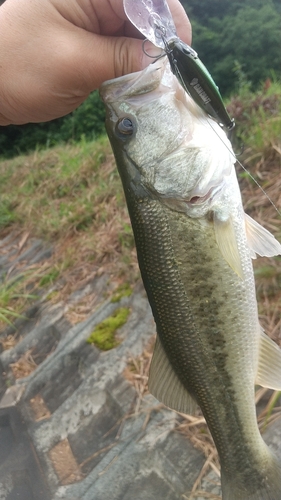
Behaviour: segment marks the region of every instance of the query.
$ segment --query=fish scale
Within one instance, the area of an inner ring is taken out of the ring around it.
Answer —
[[[172,409],[186,413],[194,411],[195,401],[200,405],[217,448],[221,465],[223,500],[281,500],[281,467],[262,439],[257,425],[254,392],[256,379],[275,389],[281,387],[281,351],[261,330],[258,317],[251,257],[254,253],[271,256],[281,252],[281,246],[272,235],[244,214],[230,148],[220,129],[215,135],[203,113],[194,103],[181,93],[176,80],[161,61],[142,72],[105,83],[100,91],[107,107],[107,129],[123,185],[135,239],[140,269],[157,328],[157,338],[149,375],[149,388],[153,395]],[[267,365],[272,358],[272,366]]]
[[[212,279],[210,271],[210,259],[205,257],[206,253],[202,249],[202,243],[194,248],[194,240],[198,239],[199,230],[196,223],[192,221],[192,231],[187,230],[186,217],[171,212],[156,201],[152,202],[148,200],[134,205],[127,199],[134,232],[142,276],[157,326],[157,330],[167,354],[179,377],[196,400],[204,413],[218,449],[223,457],[227,442],[228,452],[224,458],[224,467],[230,474],[242,464],[241,474],[245,469],[245,456],[249,456],[249,448],[245,443],[242,424],[236,429],[239,419],[237,410],[225,390],[227,378],[230,392],[235,392],[231,378],[227,373],[225,363],[228,355],[225,351],[226,341],[222,332],[218,330],[218,321],[213,327],[204,319],[209,317],[209,310],[217,317],[220,301],[217,297],[210,299],[211,295],[218,292],[217,273],[214,279],[214,283],[202,285],[204,277],[204,263],[207,264],[208,273]],[[202,278],[198,291],[197,300],[195,300],[194,285],[190,279],[189,268],[193,266],[195,253],[197,257],[196,267],[200,266]],[[256,431],[253,439],[260,441],[260,436],[257,427],[255,413],[251,407],[247,415],[245,408],[243,417],[249,420]],[[228,331],[235,318],[232,311],[221,320],[221,330]],[[228,451],[232,441],[234,448],[237,442],[245,444],[235,458],[236,464],[232,464],[233,454]],[[234,304],[237,304],[236,296],[246,291],[235,288]],[[187,247],[190,232],[195,234],[190,237],[192,244],[192,253]],[[216,244],[214,236],[209,251],[214,252]],[[200,317],[203,294],[203,302],[209,297],[208,302],[204,302],[204,314]],[[234,275],[224,264],[222,272]],[[180,352],[184,352],[184,360],[188,359],[188,364],[184,363],[180,356]],[[205,383],[202,383],[202,370],[206,373]],[[211,239],[204,233],[205,245]],[[223,376],[223,391],[219,385],[221,376]],[[205,357],[201,355],[205,344]],[[224,420],[222,423],[222,409],[224,409]],[[190,263],[186,265],[186,255]],[[204,412],[206,404],[208,409]],[[239,392],[244,389],[239,387]],[[221,264],[220,258],[217,264]],[[197,344],[201,343],[200,349]],[[246,482],[250,479],[245,477]],[[212,259],[215,265],[213,254]]]

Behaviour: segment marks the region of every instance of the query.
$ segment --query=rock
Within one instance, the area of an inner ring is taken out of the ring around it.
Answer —
[[[150,395],[145,395],[140,405],[136,405],[140,394],[126,377],[127,358],[140,356],[151,341],[155,333],[155,326],[143,287],[139,284],[130,296],[124,297],[116,303],[103,299],[108,278],[101,276],[87,286],[87,290],[97,293],[100,298],[97,302],[98,306],[86,320],[73,326],[66,318],[67,302],[54,305],[40,301],[26,313],[26,319],[17,321],[18,344],[0,353],[0,500],[60,500],[176,500],[187,498],[206,460],[202,453],[193,447],[187,438],[177,432],[178,418],[175,413],[163,407]],[[112,315],[118,307],[126,307],[131,311],[127,321],[118,334],[121,343],[113,349],[104,353],[86,341],[97,324]],[[281,424],[279,419],[265,431],[264,438],[281,460]],[[16,379],[11,368],[22,360],[31,350],[37,365],[28,375]],[[202,482],[201,490],[220,496],[219,478],[209,469]],[[14,259],[18,259],[17,252],[13,253],[15,240],[11,237],[4,242],[9,251],[0,259],[3,274]],[[33,262],[45,255],[44,244],[38,240],[26,253],[24,258]],[[67,303],[72,305],[84,295],[85,289],[72,294]]]

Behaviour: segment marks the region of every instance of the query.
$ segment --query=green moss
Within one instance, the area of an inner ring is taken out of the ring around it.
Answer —
[[[116,330],[125,324],[127,320],[129,313],[130,312],[128,308],[119,308],[115,310],[112,316],[106,319],[97,325],[95,329],[87,340],[88,343],[93,343],[100,349],[106,351],[116,347],[119,343],[115,336]]]
[[[123,297],[127,297],[131,295],[132,293],[132,289],[129,283],[124,283],[120,285],[119,285],[116,290],[115,290],[111,299],[111,302],[114,303],[119,302]]]

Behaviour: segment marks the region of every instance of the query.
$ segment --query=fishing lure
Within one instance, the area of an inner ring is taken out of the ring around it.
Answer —
[[[234,129],[235,123],[230,117],[224,105],[220,92],[211,75],[194,50],[186,44],[181,39],[176,39],[168,42],[164,41],[165,47],[165,51],[168,57],[172,71],[178,79],[183,88],[188,92],[193,99],[205,112],[211,116],[220,124],[230,130]]]
[[[126,14],[129,19],[144,36],[156,46],[163,49],[169,60],[172,71],[178,79],[184,89],[203,110],[229,131],[234,128],[235,122],[230,117],[224,105],[220,92],[211,75],[194,50],[180,39],[177,35],[175,26],[166,0],[124,0],[124,7]]]

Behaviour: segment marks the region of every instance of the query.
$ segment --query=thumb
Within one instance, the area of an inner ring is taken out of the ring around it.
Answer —
[[[159,55],[162,50],[152,45],[149,41],[145,45],[145,53],[143,49],[143,41],[135,38],[119,37],[110,37],[94,35],[94,41],[92,34],[87,33],[91,39],[91,44],[92,48],[90,51],[88,43],[87,51],[79,52],[81,62],[81,53],[84,53],[84,59],[83,64],[88,74],[89,81],[88,83],[90,91],[99,88],[104,81],[119,77],[131,73],[142,70],[151,63],[153,59],[146,54],[148,54],[153,57]]]

